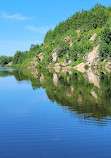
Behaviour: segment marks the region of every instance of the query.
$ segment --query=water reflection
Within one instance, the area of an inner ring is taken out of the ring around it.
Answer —
[[[0,77],[14,76],[15,77],[17,81],[22,81],[26,80],[31,82],[33,90],[35,90],[41,87],[45,89],[48,97],[52,102],[57,102],[64,109],[69,112],[70,112],[73,117],[73,115],[79,117],[82,121],[84,120],[87,124],[92,123],[96,123],[100,125],[104,125],[108,123],[110,121],[111,113],[111,74],[106,71],[91,70],[88,70],[83,74],[75,70],[62,69],[62,70],[35,69],[31,70],[25,70],[1,69],[0,72]]]

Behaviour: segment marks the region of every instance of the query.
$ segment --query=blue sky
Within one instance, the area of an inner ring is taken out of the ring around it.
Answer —
[[[43,40],[46,32],[51,28],[53,29],[58,23],[66,19],[75,13],[75,12],[80,11],[83,9],[88,9],[88,10],[94,6],[97,3],[107,6],[111,5],[111,4],[110,0],[91,0],[93,1],[87,0],[55,0],[57,1],[48,0],[0,0],[0,55],[12,55],[18,50],[24,51],[29,49],[32,43],[36,44],[36,43],[40,44]]]

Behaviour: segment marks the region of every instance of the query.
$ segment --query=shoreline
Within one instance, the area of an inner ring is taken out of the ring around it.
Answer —
[[[82,68],[78,65],[73,67],[71,66],[63,66],[65,67],[61,66],[56,66],[48,67],[50,66],[46,67],[40,67],[28,66],[30,67],[26,66],[17,66],[3,67],[6,68],[21,69],[26,69],[33,70],[38,68],[42,68],[51,70],[60,71],[70,71],[71,69],[76,70],[83,73],[89,70],[100,69],[106,69],[110,74],[111,72],[111,65],[110,67],[107,63],[105,66],[101,65],[92,65],[86,68],[83,66]]]

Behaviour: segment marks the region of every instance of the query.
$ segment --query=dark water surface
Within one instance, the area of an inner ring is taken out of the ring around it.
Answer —
[[[89,69],[85,74],[82,74],[73,70],[71,71],[62,70],[61,72],[57,71],[39,70],[20,70],[6,69],[0,68],[0,158],[111,158],[111,74],[105,71],[96,72]]]

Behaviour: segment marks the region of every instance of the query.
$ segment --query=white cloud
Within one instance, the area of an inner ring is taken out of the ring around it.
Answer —
[[[14,14],[10,14],[3,12],[1,15],[2,18],[5,19],[19,20],[29,20],[31,19],[24,16],[19,13]]]
[[[28,29],[31,31],[36,32],[42,34],[46,34],[48,30],[49,30],[54,27],[45,26],[47,27],[39,27],[31,26],[27,26],[27,30]]]

